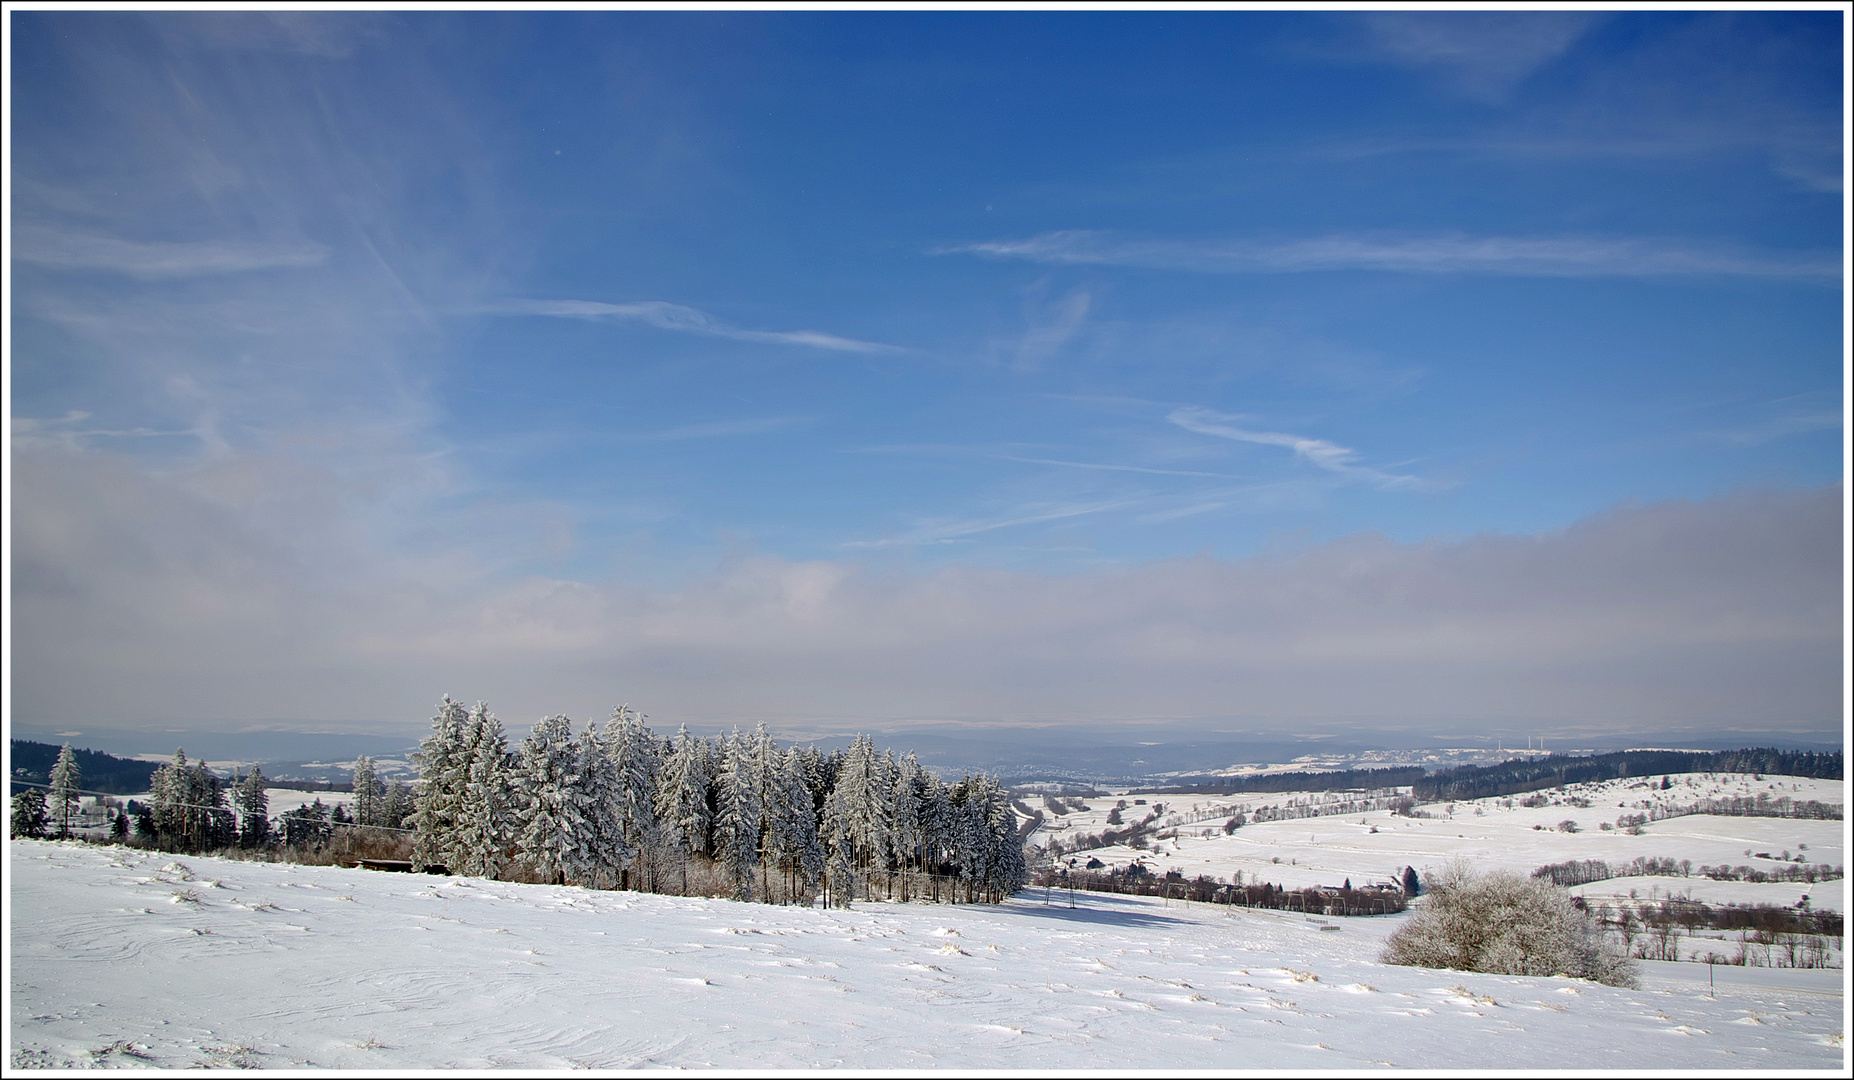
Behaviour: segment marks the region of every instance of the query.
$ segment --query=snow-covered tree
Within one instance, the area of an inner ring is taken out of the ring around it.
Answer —
[[[71,747],[67,742],[62,748],[51,772],[48,799],[52,815],[59,821],[59,836],[68,836],[70,832],[70,817],[76,812],[81,801],[81,772]]]
[[[237,803],[241,816],[240,843],[246,847],[260,847],[268,844],[270,837],[270,825],[268,815],[268,798],[261,768],[255,765],[237,788]]]
[[[40,789],[24,789],[12,795],[9,831],[12,838],[42,838],[48,826],[49,817],[46,806],[45,792]]]
[[[735,728],[724,744],[721,767],[715,781],[719,804],[715,828],[716,858],[727,873],[736,899],[751,899],[752,872],[759,859],[761,825],[765,809],[762,799],[761,766],[756,743]]]
[[[312,804],[287,811],[281,817],[285,843],[297,847],[319,844],[329,839],[332,833],[328,808],[318,797]]]
[[[632,840],[626,812],[629,800],[623,790],[617,762],[590,722],[577,740],[576,757],[580,770],[577,780],[577,794],[585,827],[586,868],[584,883],[607,887],[623,885],[639,851]],[[647,833],[652,823],[645,822],[638,835]]]
[[[820,830],[831,872],[833,890],[846,900],[878,860],[885,860],[892,844],[890,793],[888,779],[870,738],[859,734],[835,768],[835,782],[825,802]]]
[[[396,829],[405,828],[415,811],[415,802],[412,787],[403,781],[395,780],[387,784],[382,800],[382,817],[381,824],[386,827]]]
[[[925,795],[924,771],[911,753],[896,763],[890,804],[892,808],[892,847],[897,868],[904,871],[920,868],[924,843],[923,799]]]
[[[352,814],[356,825],[373,826],[382,824],[381,817],[383,786],[377,776],[373,760],[368,755],[361,755],[354,761],[352,782],[353,796]]]
[[[625,704],[614,709],[603,738],[603,751],[611,770],[610,796],[617,829],[614,850],[624,852],[618,863],[623,885],[642,884],[629,881],[629,872],[634,860],[656,854],[653,850],[661,841],[656,804],[657,774],[661,766],[656,736],[643,722],[644,716]]]
[[[796,898],[811,893],[819,884],[825,868],[825,853],[819,837],[815,804],[807,780],[804,758],[795,748],[776,756],[767,800],[766,835],[762,841],[767,863],[784,874],[788,896]]]
[[[189,763],[183,750],[177,750],[174,761],[156,769],[151,780],[152,807],[151,820],[159,845],[186,851],[201,851],[231,845],[236,837],[232,814],[226,807],[224,784],[203,762]]]
[[[1016,815],[1009,803],[1008,794],[993,776],[967,776],[949,789],[949,801],[954,860],[968,899],[974,902],[999,902],[1021,888],[1027,873]]]
[[[936,774],[923,769],[917,778],[920,789],[919,820],[922,870],[939,876],[948,868],[953,842],[954,823],[948,787]],[[934,897],[938,899],[938,885],[937,880],[934,886]]]
[[[558,714],[536,724],[529,737],[520,744],[518,789],[524,802],[519,848],[523,858],[545,882],[558,884],[586,880],[595,870],[585,809],[578,744],[573,740],[569,719]]]
[[[463,705],[445,695],[432,722],[432,733],[424,739],[413,759],[420,772],[414,798],[413,826],[415,830],[413,861],[419,869],[437,866],[447,866],[454,848],[459,809],[468,780],[469,760],[465,743],[471,715]]]
[[[683,893],[687,890],[687,862],[691,857],[709,855],[713,817],[710,801],[710,789],[713,778],[709,768],[709,748],[705,740],[695,738],[681,726],[658,774],[655,804],[663,832],[663,843],[670,863],[679,868]]]
[[[499,719],[480,701],[469,715],[457,756],[461,785],[455,804],[455,822],[445,864],[457,874],[495,878],[503,872],[507,850],[513,842],[519,817],[506,737]]]

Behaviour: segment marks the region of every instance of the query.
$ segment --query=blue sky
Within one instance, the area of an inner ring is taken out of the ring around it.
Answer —
[[[12,12],[14,622],[44,644],[15,647],[15,717],[47,722],[416,720],[440,692],[507,702],[513,716],[645,699],[660,716],[806,723],[1318,717],[1387,725],[1534,722],[1838,726],[1841,577],[1843,36],[1841,13],[806,13],[120,14]],[[1590,579],[1638,580],[1629,558],[1693,569],[1649,596],[1579,602],[1537,592],[1538,565],[1576,548]],[[1584,619],[1645,651],[1584,655]],[[1491,573],[1470,608],[1422,602]],[[1461,636],[1506,642],[1463,673]],[[1658,520],[1675,538],[1644,554],[1627,539]],[[1339,587],[1364,550],[1388,578]],[[1255,574],[1286,592],[1253,611]],[[1175,595],[1229,614],[1182,617]],[[1784,562],[1768,537],[1804,536]]]

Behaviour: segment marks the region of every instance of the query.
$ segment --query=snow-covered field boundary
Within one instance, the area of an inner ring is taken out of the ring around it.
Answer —
[[[1844,972],[1723,969],[1712,997],[1701,965],[1652,965],[1640,991],[1579,982],[1389,967],[1373,959],[1397,918],[1345,920],[1337,933],[1297,915],[1219,910],[1127,897],[1023,894],[1002,906],[862,905],[842,911],[202,858],[71,843],[16,841],[9,846],[9,1064],[16,1069],[101,1066],[405,1069],[619,1067],[1078,1069],[1693,1069],[1846,1070]]]

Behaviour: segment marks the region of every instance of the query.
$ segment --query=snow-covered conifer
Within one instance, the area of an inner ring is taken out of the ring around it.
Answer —
[[[572,737],[570,723],[564,715],[552,716],[536,724],[530,736],[521,743],[518,786],[524,804],[519,846],[522,856],[545,882],[559,884],[590,874],[593,864],[589,851],[577,746]]]
[[[355,823],[365,826],[381,825],[381,801],[384,788],[377,777],[373,760],[368,756],[362,755],[354,762],[352,785],[354,796],[352,810]]]
[[[464,745],[470,718],[469,710],[446,694],[432,720],[432,733],[424,739],[413,759],[420,771],[414,798],[415,808],[412,820],[415,833],[413,860],[417,867],[448,866],[447,861],[454,846],[459,807],[467,781],[469,764]]]
[[[714,783],[720,798],[715,830],[716,856],[730,878],[736,899],[751,899],[752,872],[759,859],[760,831],[764,810],[755,743],[736,728],[724,743],[721,768]]]
[[[922,799],[925,794],[924,773],[914,754],[910,753],[897,763],[890,803],[892,810],[893,834],[892,843],[898,868],[904,871],[921,868],[924,836],[922,810]]]
[[[455,804],[455,822],[445,864],[458,874],[496,878],[504,869],[505,853],[514,840],[518,816],[506,738],[500,720],[480,701],[470,712],[458,756],[462,785]]]
[[[67,742],[62,748],[50,775],[48,798],[51,814],[58,822],[60,836],[68,836],[70,832],[70,820],[81,802],[81,772],[71,747]]]
[[[682,725],[659,773],[655,804],[663,830],[663,842],[671,862],[681,869],[682,891],[686,892],[686,864],[692,856],[709,854],[713,817],[710,801],[710,789],[713,778],[709,768],[709,749],[705,740],[694,738]]]
[[[183,749],[177,749],[174,760],[155,769],[150,782],[151,798],[150,817],[157,843],[163,846],[175,846],[181,843],[186,822],[183,817],[187,800],[187,779],[189,764]]]
[[[45,793],[42,789],[32,788],[16,792],[11,798],[10,837],[35,839],[43,837],[47,828],[49,817],[46,807]]]
[[[826,801],[821,831],[828,858],[861,881],[878,860],[884,860],[891,846],[890,793],[882,764],[869,736],[859,734],[836,767],[835,783]]]
[[[654,854],[650,849],[660,842],[656,804],[657,773],[661,767],[656,736],[643,722],[644,716],[625,704],[614,709],[604,732],[603,747],[611,768],[610,792],[617,829],[617,849],[626,852],[617,864],[624,874],[626,885],[644,884],[629,881],[628,874],[634,858]]]
[[[804,760],[797,748],[777,756],[768,801],[768,836],[763,842],[769,864],[784,872],[788,894],[794,898],[810,893],[819,883],[825,868],[825,853],[819,837],[815,804],[807,780]]]
[[[332,832],[327,808],[318,797],[311,805],[299,807],[283,814],[282,819],[285,843],[294,846],[306,846],[320,843],[328,839]]]
[[[266,845],[270,838],[270,825],[268,815],[268,798],[264,785],[264,778],[260,767],[255,765],[238,787],[237,803],[241,816],[240,843],[246,847],[260,847]]]
[[[381,824],[386,827],[397,829],[406,827],[415,810],[413,791],[410,785],[400,780],[394,780],[387,784],[382,799]]]
[[[582,869],[567,875],[567,882],[605,886],[622,884],[638,853],[626,826],[624,807],[627,800],[622,791],[618,766],[590,723],[577,740],[576,757],[580,770],[575,787],[584,823]]]

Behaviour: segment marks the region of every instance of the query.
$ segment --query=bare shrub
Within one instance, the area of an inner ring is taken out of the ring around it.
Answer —
[[[1502,870],[1481,876],[1459,863],[1424,882],[1427,899],[1409,922],[1390,936],[1380,960],[1393,964],[1515,975],[1579,977],[1614,986],[1636,987],[1638,974],[1632,960],[1611,948],[1586,912],[1576,908],[1568,891],[1541,879],[1530,879]]]

